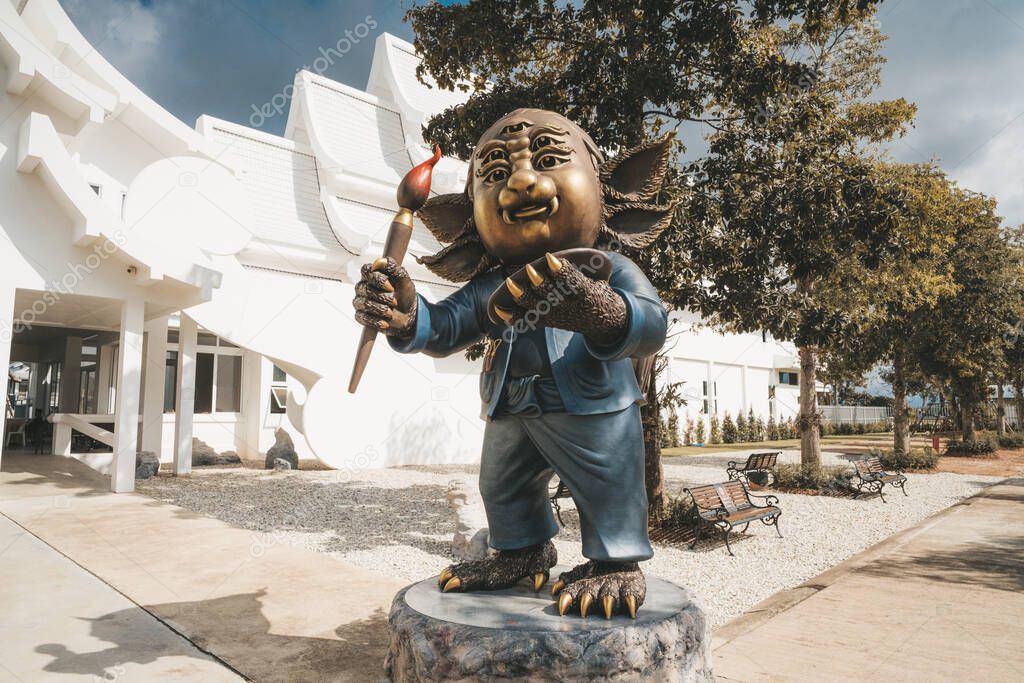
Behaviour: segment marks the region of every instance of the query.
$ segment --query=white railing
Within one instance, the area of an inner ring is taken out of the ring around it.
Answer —
[[[47,420],[54,425],[53,444],[53,455],[71,455],[72,430],[77,431],[109,447],[114,448],[114,432],[96,426],[96,424],[113,423],[115,419],[114,414],[77,414],[55,413],[48,416]]]
[[[819,407],[824,420],[836,424],[864,424],[891,420],[891,409],[887,407],[865,406],[824,405]]]

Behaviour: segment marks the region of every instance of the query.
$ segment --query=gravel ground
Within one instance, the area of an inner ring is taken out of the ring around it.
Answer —
[[[444,498],[451,478],[476,475],[474,466],[413,466],[352,473],[337,471],[297,471],[273,474],[260,470],[199,468],[190,479],[162,476],[137,482],[139,492],[253,531],[253,548],[279,543],[294,544],[333,555],[352,564],[411,582],[437,573],[450,559],[449,544],[456,525]],[[643,565],[646,572],[690,587],[703,600],[715,627],[722,624],[779,590],[798,585],[856,553],[995,482],[1001,478],[943,473],[908,475],[908,498],[894,491],[885,505],[875,497],[858,500],[778,493],[783,514],[780,523],[783,540],[771,528],[751,525],[749,534],[734,534],[731,540],[736,557],[730,557],[721,542],[703,542],[694,552],[683,546],[657,545],[655,557]],[[677,496],[685,486],[724,480],[727,461],[745,458],[747,450],[706,456],[669,458],[665,460],[666,491]],[[561,564],[580,563],[578,518],[569,499],[563,503],[563,517],[567,526],[555,540]],[[846,462],[842,455],[824,454],[825,464]],[[780,461],[799,461],[797,452],[785,452]]]

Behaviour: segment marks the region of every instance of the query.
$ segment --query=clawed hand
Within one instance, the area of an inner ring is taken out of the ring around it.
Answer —
[[[496,314],[509,324],[542,325],[578,332],[597,344],[613,343],[621,337],[625,329],[627,317],[625,302],[605,281],[590,278],[572,263],[548,253],[545,258],[547,274],[543,274],[530,264],[525,266],[528,282],[521,286],[511,278],[507,278],[504,285],[516,303],[512,310],[496,307]]]
[[[387,335],[401,337],[410,336],[415,326],[416,314],[416,296],[415,287],[406,270],[392,258],[382,258],[370,264],[366,264],[362,267],[360,280],[355,287],[355,296],[353,303],[356,313],[356,321],[367,327],[381,331]]]

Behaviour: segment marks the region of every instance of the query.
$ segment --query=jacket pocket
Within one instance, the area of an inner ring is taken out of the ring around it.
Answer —
[[[496,381],[496,372],[483,372],[480,376],[480,381],[479,383],[481,400],[486,404],[489,404],[494,393]]]
[[[611,380],[611,374],[606,363],[596,361],[588,363],[581,363],[571,366],[569,374],[576,394],[582,399],[591,401],[604,399],[612,395],[615,390]]]

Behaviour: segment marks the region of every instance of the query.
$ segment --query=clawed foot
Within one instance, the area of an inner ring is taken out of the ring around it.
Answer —
[[[550,568],[557,563],[557,551],[550,541],[526,548],[508,551],[499,551],[495,556],[480,560],[464,562],[452,565],[442,571],[438,579],[439,588],[446,593],[455,591],[464,592],[480,590],[499,590],[513,586],[523,578],[531,577],[535,591],[539,591],[548,580]]]
[[[638,608],[643,604],[646,594],[646,584],[644,576],[636,562],[604,562],[590,561],[560,575],[552,588],[552,596],[558,596],[559,615],[564,615],[574,605],[579,607],[581,616],[585,618],[595,599],[599,603],[606,618],[610,619],[616,611],[627,613],[635,619]]]

